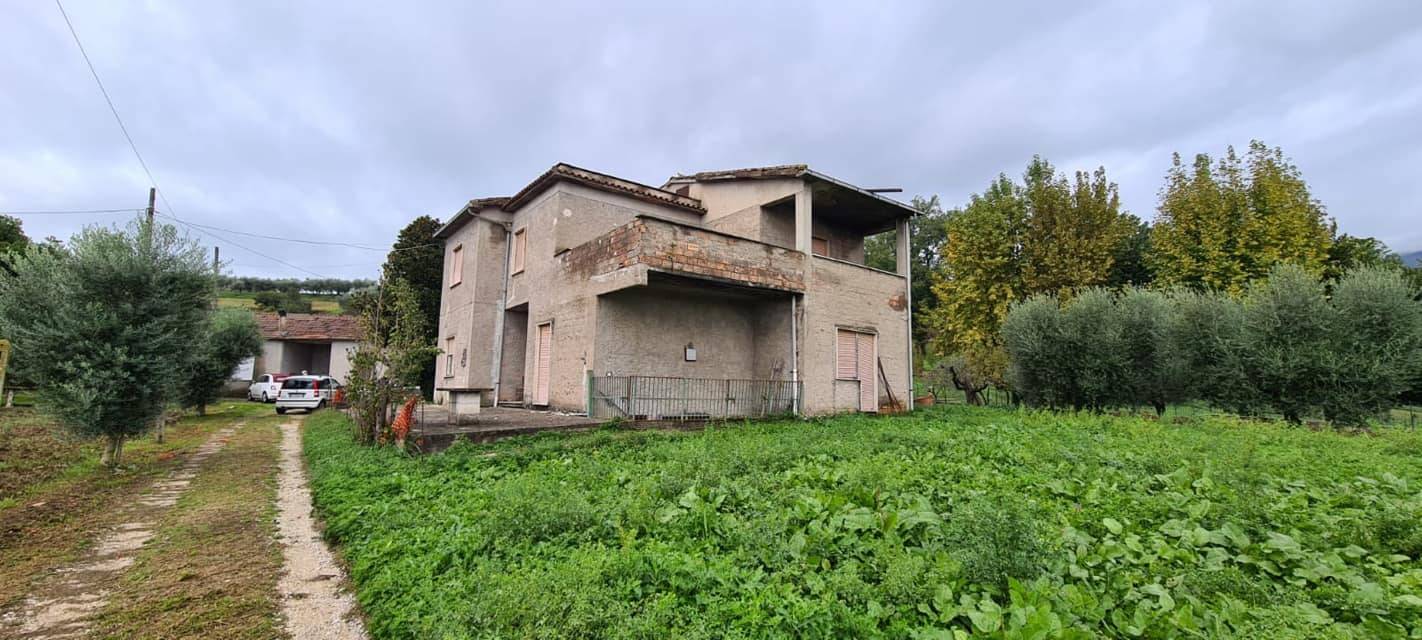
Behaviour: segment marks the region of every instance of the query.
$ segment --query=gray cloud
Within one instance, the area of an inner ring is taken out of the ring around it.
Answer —
[[[386,247],[409,218],[425,213],[447,218],[467,198],[511,193],[558,160],[654,183],[675,172],[798,161],[859,184],[904,186],[908,194],[941,194],[947,204],[959,203],[1001,171],[1017,175],[1034,152],[1069,170],[1105,165],[1131,211],[1148,218],[1172,151],[1215,153],[1258,137],[1289,152],[1346,233],[1378,236],[1400,251],[1422,248],[1422,188],[1413,176],[1422,156],[1422,7],[1411,2],[1202,4],[1058,3],[831,5],[822,3],[666,4],[422,3],[418,5],[262,2],[126,4],[71,0],[66,7],[127,123],[177,214],[196,223]],[[147,180],[127,149],[53,5],[14,2],[0,35],[0,210],[142,207]],[[384,254],[353,249],[326,250],[249,238],[235,241],[323,274],[372,277]],[[34,216],[23,219],[30,235],[66,237],[84,223],[119,221],[123,216]],[[238,274],[295,275],[291,270],[219,241]]]

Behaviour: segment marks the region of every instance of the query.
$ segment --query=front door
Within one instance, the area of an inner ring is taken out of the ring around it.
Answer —
[[[533,405],[549,405],[550,387],[552,328],[552,323],[545,323],[537,326],[537,338],[535,344],[534,391]]]

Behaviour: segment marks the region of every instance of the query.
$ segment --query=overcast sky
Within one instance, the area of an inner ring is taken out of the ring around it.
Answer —
[[[1150,219],[1171,153],[1221,152],[1255,138],[1284,147],[1345,233],[1376,236],[1400,252],[1422,247],[1422,2],[1140,3],[826,3],[512,3],[476,6],[471,2],[125,2],[66,0],[65,7],[140,151],[176,215],[187,221],[272,235],[389,246],[399,228],[420,213],[446,219],[471,197],[511,194],[559,160],[655,185],[676,172],[801,162],[862,187],[902,186],[904,197],[937,194],[952,207],[1003,171],[1017,176],[1034,153],[1069,171],[1104,165],[1131,212]],[[143,207],[149,184],[102,99],[54,3],[41,0],[0,0],[0,211]],[[324,276],[374,277],[384,251],[316,248],[217,232],[239,243]],[[86,224],[120,222],[124,215],[21,215],[28,235],[67,237]],[[233,274],[298,277],[308,275],[205,235],[203,244],[219,244]]]

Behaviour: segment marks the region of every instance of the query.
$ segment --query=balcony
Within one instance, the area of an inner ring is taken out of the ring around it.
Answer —
[[[561,254],[562,265],[570,274],[592,280],[630,268],[713,281],[731,285],[796,293],[805,291],[804,253],[703,228],[686,226],[651,217],[640,216],[635,220]]]

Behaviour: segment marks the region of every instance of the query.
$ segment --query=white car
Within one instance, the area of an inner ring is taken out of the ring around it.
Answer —
[[[259,400],[264,403],[275,401],[281,388],[282,381],[289,377],[285,374],[262,374],[249,387],[247,396],[248,400]]]
[[[321,375],[300,375],[287,377],[281,384],[281,388],[276,400],[276,413],[284,414],[290,409],[304,409],[309,412],[322,408],[332,402],[335,392],[342,386],[335,378]]]

